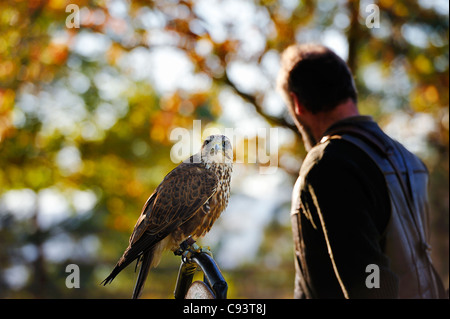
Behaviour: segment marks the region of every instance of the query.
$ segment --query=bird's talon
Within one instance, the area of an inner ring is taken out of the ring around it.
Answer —
[[[202,247],[201,250],[201,252],[205,253],[212,257],[213,257],[210,247],[210,246],[205,247],[207,248]]]
[[[192,253],[189,251],[184,251],[182,255],[183,262],[186,263],[191,263],[191,259]]]
[[[188,238],[188,239],[184,241],[181,243],[179,248],[174,251],[174,254],[178,256],[182,256],[183,262],[187,262],[189,263],[191,262],[191,258],[193,254],[205,253],[211,256],[212,258],[212,253],[210,250],[210,246],[204,247],[202,247],[196,244],[196,243],[192,238]]]

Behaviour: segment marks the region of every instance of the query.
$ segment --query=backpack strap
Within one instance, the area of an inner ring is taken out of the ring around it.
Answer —
[[[433,265],[431,259],[429,252],[431,248],[426,240],[425,227],[420,227],[421,223],[415,213],[416,205],[415,193],[413,192],[414,186],[414,171],[412,165],[405,157],[406,156],[400,148],[400,144],[393,141],[389,138],[386,138],[384,133],[380,134],[373,133],[370,131],[354,125],[348,124],[342,125],[331,130],[327,131],[327,135],[322,138],[321,143],[323,143],[330,139],[343,139],[355,145],[367,154],[370,158],[374,159],[367,149],[368,146],[374,150],[383,158],[385,158],[394,172],[404,195],[405,200],[414,225],[420,238],[426,252],[426,256],[431,270],[435,288],[437,289],[437,297],[442,298],[448,298],[448,290],[446,291],[439,275]],[[398,161],[403,164],[406,178],[403,178],[402,170],[399,168]],[[400,155],[395,159],[394,154],[395,152]]]
[[[342,139],[352,143],[364,151],[364,144],[371,146],[373,148],[388,161],[396,176],[406,200],[407,205],[417,231],[420,235],[424,243],[427,243],[426,238],[421,226],[419,228],[419,223],[414,213],[415,209],[415,204],[411,185],[411,181],[413,181],[412,170],[403,156],[402,152],[398,152],[401,156],[403,162],[406,168],[406,176],[408,183],[408,185],[402,175],[402,172],[394,158],[394,153],[396,146],[387,139],[354,125],[347,125],[341,126],[327,132],[328,134],[322,138],[321,143],[325,142],[330,139]],[[369,154],[370,157],[373,157]]]

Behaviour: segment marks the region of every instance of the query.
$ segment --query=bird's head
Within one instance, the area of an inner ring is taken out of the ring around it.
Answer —
[[[202,161],[206,163],[214,163],[218,164],[231,163],[233,162],[233,152],[232,147],[230,141],[226,136],[222,135],[212,135],[207,137],[203,143],[201,151]]]

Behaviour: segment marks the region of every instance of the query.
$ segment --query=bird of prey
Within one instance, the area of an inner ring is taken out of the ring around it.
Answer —
[[[121,271],[136,259],[141,265],[139,273],[133,293],[133,298],[139,298],[150,268],[156,267],[159,263],[163,251],[169,249],[176,252],[182,242],[191,236],[195,239],[206,234],[226,207],[229,199],[233,157],[232,147],[228,138],[222,135],[211,135],[204,141],[200,151],[181,163],[167,175],[147,200],[131,235],[128,246],[110,274],[101,284],[105,285],[110,283],[117,275]]]

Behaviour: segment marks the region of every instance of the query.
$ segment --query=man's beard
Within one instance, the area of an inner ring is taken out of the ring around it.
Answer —
[[[297,122],[299,122],[297,126],[301,134],[304,144],[306,151],[309,152],[317,143],[316,139],[315,139],[309,126],[308,126],[300,121]]]
[[[291,107],[288,108],[291,116],[293,119],[296,126],[302,137],[304,144],[305,149],[308,153],[317,143],[317,142],[312,133],[312,131],[309,126],[296,115],[294,111],[294,107],[291,100],[288,100]]]

